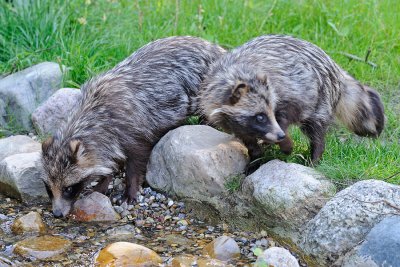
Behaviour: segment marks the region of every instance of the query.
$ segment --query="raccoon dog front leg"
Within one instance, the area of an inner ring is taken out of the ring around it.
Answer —
[[[129,204],[135,201],[137,197],[137,193],[142,182],[143,176],[142,164],[136,164],[139,162],[136,160],[131,159],[133,158],[128,158],[126,164],[126,175],[125,179],[126,183],[126,186],[124,194],[122,201],[127,201],[128,203]]]
[[[94,188],[93,190],[100,193],[105,194],[107,192],[108,186],[111,181],[113,176],[111,175],[110,175],[102,178],[99,182]]]
[[[244,138],[241,138],[243,142],[248,149],[249,157],[250,155],[250,160],[252,161],[261,157],[262,157],[262,149],[258,142],[256,138],[242,137]]]
[[[281,141],[278,144],[280,148],[281,152],[282,152],[287,155],[289,155],[292,153],[293,147],[293,143],[288,132],[288,128],[290,123],[288,121],[286,118],[281,118],[277,117],[277,121],[281,128],[283,130],[285,134],[285,138]]]
[[[301,129],[305,135],[309,138],[310,142],[311,152],[311,158],[312,164],[316,164],[321,158],[325,148],[325,133],[326,135],[327,128],[323,123],[316,121],[312,121],[306,123],[301,126]]]

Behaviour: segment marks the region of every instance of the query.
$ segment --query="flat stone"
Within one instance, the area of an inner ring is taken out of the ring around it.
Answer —
[[[270,227],[279,227],[283,229],[299,229],[307,223],[310,219],[314,217],[323,206],[335,193],[335,186],[322,175],[313,169],[305,166],[293,163],[288,163],[278,160],[272,160],[262,166],[243,181],[243,193],[248,196],[251,196],[256,206],[263,211],[263,218]]]
[[[95,260],[95,265],[101,267],[134,266],[140,267],[151,266],[157,266],[162,263],[162,259],[157,255],[157,253],[148,248],[134,243],[124,242],[117,242],[109,245],[100,251]]]
[[[32,117],[32,121],[35,128],[38,133],[43,135],[47,134],[54,135],[62,126],[66,124],[68,119],[75,110],[82,97],[81,91],[78,89],[67,88],[63,88],[58,90],[48,99],[43,103],[33,112]]]
[[[15,135],[17,136],[13,136],[6,138],[0,139],[0,162],[5,158],[9,156],[22,153],[41,152],[41,145],[40,143],[25,135]]]
[[[111,229],[107,230],[106,235],[107,233],[107,239],[114,240],[122,240],[120,241],[130,240],[134,238],[136,233],[135,232],[135,227],[132,225],[126,224],[128,225],[118,226]]]
[[[21,200],[25,203],[40,202],[48,202],[49,200],[42,178],[41,152],[33,152],[31,153],[15,154],[4,159],[0,163],[0,192],[8,196],[16,198]]]
[[[208,256],[212,258],[224,261],[229,261],[227,260],[235,259],[240,257],[240,249],[238,245],[234,239],[230,237],[226,236],[220,236],[207,245],[203,248],[203,255]]]
[[[400,186],[390,184],[382,181],[374,180],[365,180],[356,183],[340,192],[326,204],[316,216],[307,225],[303,235],[304,239],[300,245],[304,251],[324,261],[335,261],[340,257],[361,243],[369,232],[382,220],[395,214],[399,214],[400,200]]]
[[[25,239],[16,243],[14,247],[14,253],[22,256],[27,258],[32,257],[39,259],[46,259],[53,258],[62,254],[66,252],[71,246],[72,242],[64,238],[57,236],[42,236],[38,237],[33,237]]]
[[[62,80],[62,75],[65,68],[54,62],[44,62],[28,68],[16,73],[10,75],[0,80],[0,126],[5,127],[9,126],[9,123],[12,122],[14,127],[17,126],[29,131],[33,130],[30,116],[39,105],[51,96],[54,92],[60,88]]]
[[[173,258],[172,261],[172,267],[189,267],[193,266],[202,267],[221,267],[234,266],[216,259],[211,259],[209,258],[190,255],[180,255],[178,256]]]
[[[183,246],[190,247],[195,242],[181,235],[174,234],[170,234],[165,236],[166,243],[170,245],[173,244],[177,244]]]
[[[78,199],[75,203],[70,216],[73,219],[77,221],[89,222],[92,221],[115,221],[121,218],[119,214],[115,211],[109,198],[106,196],[98,192],[94,192],[82,199]]]
[[[296,259],[289,251],[283,248],[279,247],[271,247],[263,252],[260,256],[258,256],[255,266],[264,266],[285,267],[299,267],[298,261]]]
[[[225,263],[225,262],[215,259],[211,259],[199,257],[197,260],[197,266],[200,267],[233,267],[233,265]]]
[[[197,257],[192,255],[180,255],[173,258],[171,263],[172,265],[172,267],[185,267],[195,265],[197,261]]]
[[[20,217],[15,220],[12,226],[12,232],[16,234],[37,233],[43,234],[46,230],[46,227],[39,213],[38,212],[34,212],[32,211],[25,215]]]

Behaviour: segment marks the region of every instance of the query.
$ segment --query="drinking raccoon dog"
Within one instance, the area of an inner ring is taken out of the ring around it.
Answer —
[[[82,88],[83,97],[79,106],[64,128],[42,144],[42,156],[45,173],[44,180],[49,194],[52,199],[53,213],[56,217],[67,216],[73,203],[85,185],[93,181],[101,181],[95,189],[101,192],[106,191],[112,175],[122,164],[126,164],[126,190],[123,198],[131,201],[135,199],[138,188],[141,182],[152,147],[167,131],[180,125],[195,108],[191,106],[191,98],[196,95],[209,64],[221,56],[224,50],[218,46],[198,38],[190,37],[171,37],[155,41],[141,48],[112,69],[88,81]]]
[[[378,137],[384,126],[384,109],[378,93],[369,87],[361,84],[343,70],[322,50],[311,43],[288,36],[272,35],[267,35],[256,38],[226,54],[213,64],[205,78],[199,98],[201,109],[209,121],[236,135],[243,140],[249,149],[250,154],[253,158],[261,156],[261,150],[257,143],[257,139],[261,139],[271,143],[279,143],[281,150],[288,154],[292,152],[292,142],[287,132],[288,126],[292,124],[298,124],[310,140],[311,152],[311,158],[314,163],[322,156],[325,144],[324,139],[328,127],[332,122],[335,115],[345,126],[358,135]]]

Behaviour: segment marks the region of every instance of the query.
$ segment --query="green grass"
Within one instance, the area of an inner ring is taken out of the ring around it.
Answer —
[[[358,138],[340,128],[333,129],[327,137],[326,148],[323,160],[316,168],[337,181],[342,181],[372,178],[386,179],[400,171],[400,125],[400,77],[400,6],[397,0],[334,0],[330,1],[302,0],[285,0],[279,1],[251,0],[238,1],[230,0],[157,1],[153,0],[117,1],[84,1],[80,0],[62,1],[31,0],[31,4],[24,7],[11,5],[4,1],[0,1],[0,73],[8,74],[43,61],[54,61],[69,67],[69,74],[65,77],[64,86],[79,86],[90,77],[113,66],[141,46],[155,39],[173,35],[190,35],[199,36],[229,48],[239,45],[256,36],[269,33],[289,34],[311,41],[325,50],[335,61],[361,81],[375,87],[382,95],[385,105],[388,121],[382,136],[376,140]],[[285,157],[275,150],[268,150],[266,157],[279,157],[291,162],[308,162],[308,143],[298,130],[293,129],[295,144],[295,153],[291,156]],[[363,58],[368,50],[371,49],[369,60],[379,65],[375,69],[362,62],[352,61],[342,55],[343,51]],[[387,180],[400,185],[400,174]],[[189,123],[196,123],[195,119]]]
[[[232,176],[227,179],[224,185],[228,192],[232,193],[237,191],[240,189],[242,182],[244,178],[244,175],[242,174],[239,174]]]

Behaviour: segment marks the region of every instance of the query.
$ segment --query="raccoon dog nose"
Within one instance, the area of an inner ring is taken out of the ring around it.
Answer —
[[[277,138],[278,141],[282,141],[286,136],[284,132],[280,132],[282,133],[278,133]]]
[[[61,211],[59,210],[53,210],[53,214],[55,218],[59,218],[63,217],[63,215]]]

